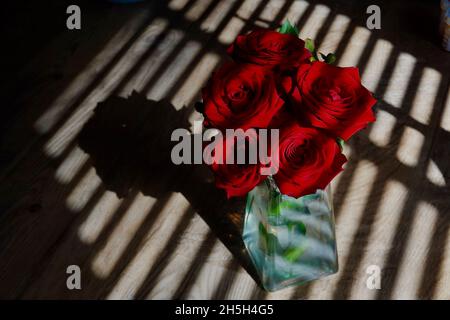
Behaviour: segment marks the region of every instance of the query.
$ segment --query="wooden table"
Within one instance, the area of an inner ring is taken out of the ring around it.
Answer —
[[[10,122],[2,143],[0,247],[0,298],[134,298],[245,299],[249,298],[300,299],[350,298],[357,299],[402,298],[450,298],[450,103],[449,87],[450,54],[440,49],[435,31],[438,24],[438,3],[413,1],[379,1],[382,11],[382,29],[369,31],[365,26],[367,3],[359,1],[221,0],[173,0],[127,6],[105,6],[103,13],[82,8],[85,18],[81,31],[63,33],[18,74],[18,79],[26,80],[27,88],[15,97],[15,102],[21,109]],[[377,122],[352,139],[344,148],[349,160],[345,170],[333,183],[340,269],[338,273],[306,285],[269,293],[262,291],[251,276],[253,272],[243,251],[239,231],[242,220],[242,200],[227,202],[201,166],[178,168],[165,166],[163,139],[174,126],[183,125],[189,128],[200,115],[192,109],[203,84],[224,56],[226,47],[237,35],[258,25],[275,28],[287,18],[299,26],[302,38],[314,38],[323,53],[335,52],[340,66],[358,66],[364,83],[378,97]],[[81,269],[82,290],[67,290],[68,265],[78,265]],[[381,290],[367,288],[368,269],[373,264],[381,269]]]

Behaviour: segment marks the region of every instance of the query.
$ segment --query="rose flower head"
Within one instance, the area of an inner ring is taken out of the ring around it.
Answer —
[[[222,130],[239,128],[243,129],[254,128],[266,128],[270,122],[272,118],[282,106],[284,102],[278,94],[273,73],[257,65],[247,64],[241,64],[229,61],[222,65],[213,75],[202,92],[203,101],[204,105],[203,114],[205,118],[205,126],[212,127]]]
[[[300,64],[308,62],[311,56],[310,52],[306,49],[304,41],[292,34],[283,34],[276,31],[261,28],[246,35],[239,35],[233,44],[228,48],[228,52],[235,61],[255,64],[266,67],[272,67],[279,66],[281,70],[298,67]]]
[[[343,164],[347,161],[346,157],[342,154],[339,146],[333,137],[322,130],[314,128],[301,127],[297,122],[292,121],[280,130],[279,153],[279,171],[274,177],[279,188],[282,193],[296,198],[305,195],[315,193],[317,189],[324,189],[331,181],[342,169]]]
[[[250,161],[249,150],[252,148],[256,148],[258,143],[258,137],[255,130],[251,129],[247,131],[246,139],[239,142],[234,135],[225,135],[219,134],[213,138],[213,142],[205,146],[203,153],[208,159],[211,169],[215,177],[215,181],[216,187],[223,189],[226,193],[228,198],[235,197],[244,196],[256,186],[263,181],[266,177],[261,175],[261,166],[255,157],[254,161]]]
[[[283,81],[283,86],[289,94],[292,107],[298,119],[301,123],[319,128],[325,129],[333,135],[346,141],[356,132],[366,127],[368,123],[375,121],[375,119],[372,108],[376,101],[369,90],[362,86],[360,76],[357,68],[353,67],[338,67],[318,61],[307,65],[300,66],[294,78]]]

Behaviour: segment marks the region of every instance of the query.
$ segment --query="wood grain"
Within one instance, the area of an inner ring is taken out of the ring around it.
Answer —
[[[40,57],[21,72],[21,78],[34,77],[35,89],[24,91],[17,99],[24,107],[9,128],[0,150],[8,154],[8,160],[1,172],[0,261],[0,298],[122,299],[321,299],[336,298],[367,299],[396,298],[450,299],[450,132],[449,55],[433,43],[427,31],[419,32],[407,18],[398,19],[404,7],[433,16],[436,10],[431,4],[383,1],[383,30],[366,30],[364,4],[357,1],[174,0],[163,2],[110,8],[107,15],[99,18],[88,34],[75,39],[65,35],[43,50]],[[243,200],[227,201],[222,192],[216,189],[209,173],[201,166],[174,167],[167,158],[171,129],[178,127],[192,128],[192,121],[202,117],[192,109],[203,84],[225,55],[225,49],[235,36],[258,26],[274,28],[287,18],[298,25],[302,37],[314,37],[322,52],[336,51],[340,66],[358,65],[364,83],[380,101],[377,106],[378,121],[352,139],[344,148],[349,160],[344,171],[333,182],[339,261],[339,273],[311,283],[271,293],[261,290],[240,238]],[[82,290],[68,290],[66,286],[66,267],[73,263],[82,269]],[[368,290],[366,268],[371,265],[380,266],[382,279],[380,290]],[[46,80],[35,76],[48,67],[66,74],[62,79]],[[47,57],[53,52],[66,52],[64,61],[53,61]],[[75,40],[80,48],[69,55],[70,42]]]

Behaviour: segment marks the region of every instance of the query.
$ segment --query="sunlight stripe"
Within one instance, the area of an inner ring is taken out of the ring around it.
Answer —
[[[418,299],[417,293],[420,287],[422,276],[426,269],[425,262],[430,249],[430,241],[433,235],[434,227],[439,213],[436,208],[432,205],[421,200],[412,216],[413,222],[409,231],[407,239],[405,239],[406,247],[402,255],[398,257],[399,271],[393,287],[392,299]]]

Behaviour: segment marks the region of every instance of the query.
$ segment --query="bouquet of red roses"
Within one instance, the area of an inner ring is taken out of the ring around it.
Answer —
[[[215,71],[202,92],[203,106],[204,126],[224,131],[226,129],[239,129],[246,130],[252,128],[279,129],[278,158],[278,172],[272,176],[282,193],[294,197],[298,197],[313,193],[318,189],[324,189],[341,170],[346,158],[341,152],[341,145],[357,132],[375,120],[372,108],[376,101],[370,92],[362,85],[357,67],[339,67],[332,65],[335,59],[333,54],[325,55],[317,52],[312,41],[307,38],[306,43],[298,37],[298,30],[287,21],[278,31],[258,29],[245,35],[239,35],[227,51],[232,59],[224,63]],[[260,174],[261,163],[251,164],[228,164],[223,161],[213,161],[211,167],[214,173],[217,187],[222,188],[227,192],[228,197],[245,195],[267,177]],[[224,147],[225,153],[230,152],[229,148]]]
[[[211,154],[208,162],[215,176],[216,186],[225,190],[229,197],[247,195],[242,239],[261,279],[264,289],[274,290],[297,283],[302,283],[337,272],[338,266],[334,221],[329,183],[341,170],[347,159],[342,153],[342,145],[354,134],[375,120],[372,108],[376,101],[372,95],[362,84],[357,68],[333,66],[335,55],[318,53],[312,40],[301,41],[296,27],[287,22],[277,31],[259,29],[245,35],[240,35],[227,50],[231,58],[216,70],[202,92],[203,100],[201,111],[204,116],[204,127],[218,129],[218,141],[213,144],[215,148],[211,153],[211,144],[205,147],[204,152]],[[251,155],[252,147],[267,139],[267,131],[277,133],[266,147],[259,150],[259,160]],[[247,162],[233,161],[235,151],[248,150],[244,157]],[[227,135],[232,130],[249,133],[236,144],[236,135]],[[277,169],[267,174],[267,166]],[[264,156],[271,153],[270,162]]]

